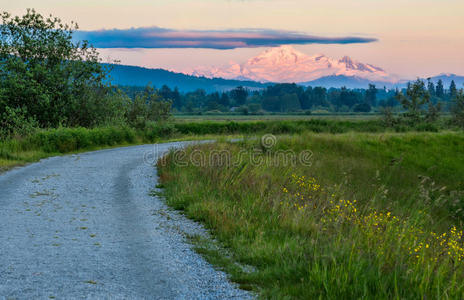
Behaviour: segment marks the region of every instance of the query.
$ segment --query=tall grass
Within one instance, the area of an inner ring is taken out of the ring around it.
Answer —
[[[266,133],[280,134],[309,132],[322,133],[333,133],[360,132],[369,132],[373,133],[378,132],[394,131],[398,132],[415,131],[438,131],[438,127],[434,125],[423,125],[404,127],[406,126],[398,126],[391,128],[387,128],[380,119],[370,120],[340,120],[318,119],[312,119],[308,120],[294,120],[260,121],[247,121],[235,122],[237,121],[221,122],[206,121],[198,122],[181,122],[174,125],[177,131],[184,134],[222,134],[226,133],[231,134],[237,133],[252,134],[259,132]]]
[[[242,287],[251,287],[267,298],[341,298],[346,299],[359,298],[380,299],[403,298],[442,298],[461,299],[464,295],[464,276],[462,228],[464,161],[464,135],[459,133],[358,134],[351,133],[339,135],[311,134],[281,137],[274,149],[263,149],[256,140],[195,146],[188,151],[209,153],[220,150],[231,151],[233,158],[242,157],[242,163],[238,166],[223,164],[179,164],[172,153],[159,162],[160,175],[169,205],[184,210],[188,216],[204,223],[230,252],[234,261],[254,268],[239,268],[222,265]],[[279,150],[292,150],[298,152],[308,148],[314,153],[312,166],[276,164],[271,154]],[[262,164],[254,164],[247,153],[255,152],[262,148]],[[205,248],[210,259],[216,255]],[[191,152],[184,156],[184,161],[190,157]]]

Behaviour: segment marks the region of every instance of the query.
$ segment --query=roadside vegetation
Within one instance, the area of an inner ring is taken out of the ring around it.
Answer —
[[[341,298],[396,299],[439,298],[461,299],[464,295],[463,277],[464,265],[463,233],[464,185],[464,137],[462,133],[443,132],[439,133],[395,133],[377,134],[351,133],[335,135],[310,133],[280,136],[273,148],[264,148],[259,140],[253,139],[230,143],[224,142],[191,146],[184,155],[169,154],[157,164],[168,204],[184,211],[186,215],[205,224],[209,228],[225,250],[197,237],[198,250],[214,263],[225,269],[244,288],[255,290],[264,298]],[[274,154],[284,151],[299,152],[310,149],[313,154],[311,165],[303,164],[297,160],[290,164],[283,156]],[[213,154],[219,151],[230,152],[230,161],[241,163],[232,166]],[[216,157],[203,163],[188,161],[192,157],[198,157],[199,150],[207,157]]]
[[[222,136],[248,136],[268,134],[304,134],[308,132],[338,134],[352,132],[379,133],[416,131],[414,132],[436,132],[448,128],[446,120],[436,122],[433,126],[421,124],[417,126],[406,126],[398,124],[392,127],[386,127],[381,119],[371,120],[332,120],[328,119],[257,121],[203,121],[199,120],[187,122],[176,122],[169,118],[162,121],[148,121],[144,118],[139,118],[134,125],[124,124],[101,126],[91,128],[79,127],[63,127],[44,129],[34,129],[25,134],[13,136],[0,140],[0,169],[5,170],[14,166],[36,161],[45,157],[80,151],[96,150],[100,148],[149,143],[163,142],[171,140],[192,140],[218,138]],[[453,127],[455,131],[459,127]]]

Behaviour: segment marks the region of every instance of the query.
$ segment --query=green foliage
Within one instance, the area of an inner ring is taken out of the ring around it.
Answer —
[[[377,103],[376,99],[378,91],[375,85],[371,84],[369,84],[369,88],[366,90],[365,95],[365,103],[371,106],[375,106]]]
[[[436,90],[436,96],[440,98],[443,98],[445,94],[443,83],[444,82],[440,79],[437,83]]]
[[[163,122],[168,120],[170,116],[171,102],[165,101],[155,89],[151,86],[147,86],[144,92],[137,94],[135,98],[129,108],[127,112],[127,120],[130,125],[138,129],[144,129],[148,121],[149,122]]]
[[[102,128],[89,129],[81,128],[62,128],[52,129],[44,131],[42,130],[33,135],[27,139],[32,147],[40,149],[47,153],[66,153],[88,148],[106,146],[120,145],[126,143],[133,143],[136,139],[136,131],[128,127],[104,127]]]
[[[464,128],[464,91],[461,89],[456,95],[453,101],[452,112],[453,119],[452,119],[454,123],[462,128]]]
[[[450,97],[453,98],[457,96],[458,92],[456,85],[453,79],[450,84],[449,93],[450,93]]]
[[[396,97],[406,111],[402,114],[402,118],[396,123],[405,123],[410,126],[423,126],[422,123],[433,124],[438,120],[441,109],[441,104],[439,103],[434,104],[430,99],[430,91],[431,87],[429,83],[429,88],[426,88],[425,83],[419,79],[413,83],[409,83],[405,94],[401,93],[397,93]],[[427,110],[424,110],[426,106]]]
[[[371,104],[365,103],[361,103],[357,104],[353,107],[353,111],[356,112],[370,112],[372,109],[370,105]]]
[[[23,17],[13,17],[7,12],[1,13],[0,38],[0,108],[1,124],[0,137],[10,137],[15,135],[26,136],[32,134],[35,127],[47,128],[68,127],[90,127],[129,124],[140,130],[144,129],[147,122],[165,122],[170,116],[171,102],[167,100],[172,99],[179,105],[179,94],[177,90],[172,91],[167,87],[163,87],[159,92],[148,86],[143,93],[137,93],[134,102],[118,89],[113,88],[108,84],[107,71],[101,61],[96,50],[85,41],[73,42],[73,32],[78,28],[77,24],[63,24],[60,19],[51,16],[46,18],[32,10],[28,10]]]
[[[76,24],[67,25],[62,23],[60,19],[51,16],[46,18],[32,10],[28,10],[23,17],[13,17],[4,11],[1,16],[2,21],[0,43],[0,88],[2,92],[2,101],[0,109],[1,114],[9,107],[13,109],[20,109],[27,114],[26,118],[34,118],[41,127],[55,127],[59,125],[75,125],[76,116],[82,114],[81,108],[82,104],[81,100],[88,96],[91,91],[101,93],[106,88],[103,83],[106,74],[101,65],[96,50],[89,46],[87,42],[73,42],[72,37],[72,32],[78,28]]]
[[[213,92],[209,94],[200,89],[192,92],[180,93],[166,86],[156,91],[167,101],[172,98],[178,99],[172,104],[177,112],[195,113],[217,111],[224,113],[229,112],[233,113],[237,111],[235,107],[248,106],[250,114],[255,114],[252,108],[260,106],[259,114],[285,113],[294,113],[309,110],[316,110],[320,109],[340,113],[350,112],[365,113],[380,111],[383,107],[397,107],[399,103],[395,98],[401,93],[405,93],[404,97],[408,98],[406,88],[402,91],[384,88],[379,90],[372,84],[366,89],[349,89],[345,87],[340,88],[306,87],[295,84],[284,83],[269,85],[262,90],[248,91],[241,87],[223,93]],[[444,93],[442,97],[436,97],[434,84],[429,80],[427,88],[430,95],[430,101],[423,105],[419,105],[424,112],[422,116],[423,121],[428,121],[438,115],[441,105],[436,107],[436,103],[448,104],[452,91]],[[142,87],[121,87],[131,98],[135,99],[136,93],[141,91]],[[429,107],[429,103],[433,103],[434,107],[430,107],[430,117],[426,118],[426,112]],[[449,105],[443,105],[444,109],[448,109]],[[237,101],[237,96],[242,99]],[[402,108],[407,111],[410,108]]]
[[[282,105],[281,107],[282,111],[287,112],[297,111],[301,110],[301,107],[300,102],[298,96],[294,93],[292,94],[287,94],[282,97]]]
[[[425,104],[429,103],[430,95],[426,89],[423,81],[418,79],[415,83],[409,83],[406,91],[406,95],[398,92],[397,99],[401,104],[406,111],[404,115],[406,119],[407,119],[412,123],[420,121],[423,114],[424,114],[423,107]]]
[[[5,136],[25,136],[33,132],[37,126],[36,121],[32,118],[27,116],[27,112],[25,108],[11,108],[6,106],[3,112],[0,116],[0,137]]]
[[[248,96],[248,92],[244,87],[240,86],[231,91],[230,93],[231,97],[235,102],[236,105],[239,106],[244,105]]]

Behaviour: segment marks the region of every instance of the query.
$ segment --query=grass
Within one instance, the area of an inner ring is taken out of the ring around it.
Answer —
[[[464,199],[464,134],[457,132],[423,133],[357,133],[351,132],[337,135],[308,133],[280,136],[276,145],[270,149],[263,147],[257,139],[244,140],[239,142],[196,145],[188,149],[184,159],[188,159],[192,151],[204,153],[208,158],[210,153],[224,150],[230,153],[232,160],[242,158],[238,165],[221,164],[218,159],[202,164],[179,164],[172,152],[159,162],[158,167],[168,204],[184,211],[186,215],[205,224],[226,251],[198,238],[196,242],[199,252],[212,262],[223,268],[244,288],[256,290],[262,298],[289,299],[336,298],[350,299],[435,298],[462,299],[464,295],[464,255],[462,234]],[[292,164],[283,164],[282,156],[275,155],[289,150],[299,154],[304,150],[312,150],[311,166],[297,160]],[[258,157],[262,163],[254,163]]]

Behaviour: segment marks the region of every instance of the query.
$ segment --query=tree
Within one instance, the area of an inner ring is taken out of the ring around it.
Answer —
[[[218,110],[220,107],[220,98],[219,93],[215,92],[216,93],[213,93],[208,96],[207,104],[207,110]]]
[[[444,96],[444,89],[443,82],[441,79],[437,82],[436,91],[436,95],[437,97],[442,99]]]
[[[171,98],[172,102],[172,106],[178,110],[180,110],[183,105],[182,100],[181,94],[180,93],[178,87],[175,87],[171,94],[170,100]]]
[[[352,107],[359,102],[361,95],[356,95],[358,94],[354,91],[346,88],[347,87],[342,87],[340,93],[340,97],[339,102],[337,106],[341,105],[342,106],[346,106],[350,108]]]
[[[262,106],[264,110],[269,111],[276,112],[281,110],[281,103],[279,97],[275,96],[274,96],[267,95],[263,96]]]
[[[450,95],[451,99],[452,99],[457,96],[458,91],[457,90],[456,85],[454,81],[455,80],[452,80],[450,86],[449,91],[450,89]]]
[[[281,111],[284,112],[292,112],[297,111],[301,109],[300,103],[298,97],[295,93],[291,93],[293,94],[284,94],[281,99]]]
[[[313,90],[311,86],[308,86],[304,92],[305,96],[302,100],[301,103],[301,105],[302,109],[306,109],[309,110],[313,106],[313,102],[312,95]]]
[[[227,94],[228,93],[222,93],[221,97],[219,101],[220,105],[225,106],[223,107],[228,107],[230,106],[230,102],[229,97]]]
[[[98,102],[104,101],[109,89],[105,82],[107,73],[102,66],[97,51],[86,42],[73,42],[72,37],[73,31],[79,27],[71,21],[71,25],[63,24],[60,19],[51,16],[46,18],[32,10],[28,9],[26,14],[21,17],[12,17],[7,11],[1,14],[2,24],[0,28],[0,87],[3,100],[0,104],[0,116],[9,108],[22,111],[26,119],[32,118],[42,127],[65,125],[90,125],[78,123],[89,118],[81,115],[91,110],[92,106],[103,104],[89,101],[89,95],[95,93],[100,96],[91,98]]]
[[[166,101],[159,92],[149,85],[147,85],[145,89],[142,93],[138,93],[132,103],[127,113],[127,119],[130,125],[137,128],[141,129],[145,128],[147,121],[160,122],[165,121],[171,116],[170,112],[172,103],[171,101]]]
[[[234,98],[236,105],[240,106],[245,104],[248,96],[248,92],[244,87],[240,86],[231,91],[230,94],[233,100]]]
[[[376,105],[377,93],[378,91],[375,85],[371,84],[369,84],[369,87],[365,94],[365,102],[370,106],[374,106]]]
[[[430,102],[430,95],[426,89],[423,81],[419,79],[413,83],[409,83],[406,91],[406,95],[402,93],[397,93],[397,99],[401,104],[406,111],[404,115],[409,121],[414,122],[419,121],[424,113],[423,108],[424,105]]]
[[[464,92],[461,88],[457,93],[454,99],[453,100],[453,104],[451,109],[452,117],[453,122],[459,126],[464,128]]]
[[[312,91],[312,105],[315,106],[328,106],[327,99],[327,89],[323,87],[315,87]]]
[[[435,86],[433,82],[432,83],[431,78],[427,78],[428,84],[428,91],[432,98],[433,97],[436,95]]]

